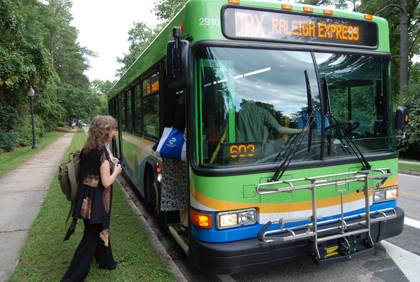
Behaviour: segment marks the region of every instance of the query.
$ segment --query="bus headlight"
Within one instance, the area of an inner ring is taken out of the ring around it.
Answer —
[[[246,209],[244,210],[240,210],[225,212],[221,212],[217,214],[217,225],[218,229],[232,228],[235,227],[248,225],[255,224],[256,222],[256,209]]]
[[[396,199],[399,195],[399,190],[398,188],[400,187],[394,187],[394,188],[386,190],[386,198],[387,200]]]
[[[374,202],[378,202],[382,201],[391,200],[398,198],[399,194],[399,187],[397,186],[393,186],[393,187],[386,189],[381,189],[377,190],[374,192],[374,196],[373,198]]]

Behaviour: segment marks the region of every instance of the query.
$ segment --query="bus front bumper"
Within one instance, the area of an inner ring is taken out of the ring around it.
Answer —
[[[245,270],[249,270],[270,264],[276,264],[282,262],[287,262],[311,255],[313,243],[310,239],[306,239],[289,242],[276,241],[270,242],[263,242],[255,238],[246,240],[224,243],[208,243],[200,241],[194,239],[190,240],[190,256],[191,262],[199,268],[207,272],[223,274],[240,272]],[[398,235],[402,232],[404,223],[404,210],[395,207],[396,217],[385,221],[372,223],[371,228],[371,235],[372,239],[375,243],[381,240]]]

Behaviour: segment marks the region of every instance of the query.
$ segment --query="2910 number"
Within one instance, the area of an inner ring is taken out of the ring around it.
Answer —
[[[199,20],[199,25],[202,26],[219,26],[220,24],[220,20],[217,18],[200,17]]]

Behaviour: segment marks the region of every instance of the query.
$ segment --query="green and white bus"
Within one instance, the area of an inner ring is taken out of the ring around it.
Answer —
[[[402,108],[394,114],[391,107],[389,30],[386,19],[365,14],[275,1],[229,0],[190,0],[113,87],[109,96],[110,113],[118,119],[119,134],[113,145],[114,152],[125,165],[125,175],[136,188],[161,223],[166,227],[195,265],[211,272],[230,273],[264,265],[310,256],[318,263],[346,260],[366,250],[372,250],[376,242],[400,234],[403,228],[404,211],[397,206],[398,194],[396,137],[406,114]],[[189,203],[189,227],[186,235],[177,229],[178,216],[160,211],[161,183],[161,160],[152,150],[165,127],[172,127],[176,99],[180,95],[186,98],[185,108]]]

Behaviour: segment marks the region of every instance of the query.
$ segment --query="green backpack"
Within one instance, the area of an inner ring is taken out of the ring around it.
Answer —
[[[78,189],[78,178],[77,180],[78,175],[80,159],[80,151],[70,153],[68,160],[62,163],[59,167],[58,178],[62,192],[64,193],[68,201],[69,201],[73,204],[75,202]]]

